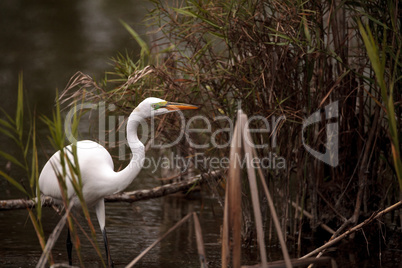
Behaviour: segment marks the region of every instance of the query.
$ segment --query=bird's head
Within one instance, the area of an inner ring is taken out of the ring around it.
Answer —
[[[170,102],[167,101],[162,99],[153,97],[149,97],[144,100],[134,109],[133,113],[135,113],[139,115],[144,118],[148,118],[149,117],[168,113],[180,110],[198,109],[199,107],[193,105],[180,103]]]

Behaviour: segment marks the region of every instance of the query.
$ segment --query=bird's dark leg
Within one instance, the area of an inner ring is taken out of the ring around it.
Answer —
[[[108,267],[114,267],[114,264],[111,258],[110,251],[109,247],[108,240],[106,232],[106,228],[103,228],[102,233],[104,241],[105,249],[106,253],[107,263]]]
[[[69,264],[71,267],[72,263],[72,247],[73,245],[71,240],[70,231],[69,227],[67,227],[67,231],[68,230],[66,243],[67,251]]]

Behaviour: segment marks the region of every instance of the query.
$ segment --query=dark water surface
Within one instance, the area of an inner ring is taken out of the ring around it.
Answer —
[[[124,267],[146,248],[150,245],[190,211],[201,211],[201,199],[192,200],[175,197],[167,197],[165,198],[152,200],[130,204],[115,203],[106,205],[107,218],[106,223],[112,257],[116,267]],[[42,252],[26,210],[0,212],[0,267],[35,267]],[[193,223],[189,221],[178,230],[170,235],[153,249],[138,263],[137,267],[195,267],[199,266]],[[218,242],[219,238],[219,229],[221,214],[218,209],[218,215],[213,215],[210,209],[205,209],[201,214],[200,219],[207,245],[206,249],[210,260],[217,262],[211,266],[219,267],[220,246]],[[83,235],[80,235],[81,239],[83,260],[85,267],[101,267],[101,263],[95,251]],[[65,245],[66,232],[64,230],[53,251],[53,256],[56,263],[68,262]],[[50,209],[45,209],[44,218],[45,233],[50,234],[60,217]],[[95,215],[93,214],[94,223],[98,233],[97,237],[102,254],[104,254],[104,248]],[[79,265],[77,257],[73,255],[74,265]],[[88,228],[83,224],[85,230],[89,232]],[[208,203],[214,200],[203,200]]]
[[[140,23],[150,6],[148,2],[140,0],[96,1],[58,1],[42,0],[38,1],[8,0],[0,0],[0,107],[12,114],[15,109],[18,73],[23,72],[26,98],[31,108],[36,108],[36,112],[50,116],[53,107],[57,89],[62,90],[76,70],[101,79],[105,70],[111,70],[110,58],[126,50],[134,55],[138,47],[120,23],[120,19],[124,20],[140,34],[144,34],[146,30]],[[117,267],[123,267],[127,264],[189,212],[194,211],[199,213],[202,226],[207,257],[210,267],[220,267],[220,245],[219,240],[222,215],[222,210],[215,199],[210,197],[206,193],[189,197],[172,196],[130,204],[122,203],[107,203],[106,208],[106,223],[111,249],[111,253]],[[39,243],[26,210],[0,211],[0,267],[34,267],[42,254]],[[188,222],[149,252],[138,265],[138,267],[199,267],[193,224]],[[357,257],[355,249],[345,248],[339,246],[337,253],[332,253],[341,267],[378,267],[382,263],[384,267],[401,267],[401,258],[397,251],[392,252],[380,261],[377,256]],[[86,238],[81,235],[83,261],[86,267],[100,267],[99,258]],[[43,223],[46,235],[50,234],[60,218],[51,208],[45,208],[43,218]],[[150,173],[145,172],[141,177],[135,180],[131,189],[144,189],[160,185]],[[65,238],[67,233],[64,231],[52,252],[55,262],[66,262]],[[0,200],[21,197],[19,193],[3,179],[0,179]],[[0,134],[0,148],[14,155],[18,155],[18,149]],[[244,249],[244,263],[254,263],[258,261],[255,248]],[[280,250],[276,245],[268,248],[270,260],[282,259]],[[92,218],[97,232],[102,254],[105,254],[96,218],[93,213]],[[46,140],[46,129],[38,129],[39,139]],[[12,168],[10,174],[17,178],[23,176]],[[40,154],[40,166],[46,162],[45,154]],[[5,160],[0,160],[0,169],[4,170],[6,164]],[[41,149],[51,153],[51,149],[46,147]],[[77,257],[74,255],[74,264],[78,265]],[[366,248],[364,243],[358,247]]]
[[[116,56],[118,52],[133,51],[139,48],[118,20],[123,20],[133,27],[139,34],[144,34],[146,30],[140,23],[150,5],[146,0],[128,0],[106,1],[89,0],[85,1],[54,1],[46,0],[34,1],[12,0],[1,0],[0,5],[0,56],[0,91],[2,95],[0,102],[1,106],[7,110],[14,109],[16,94],[9,94],[16,91],[18,73],[23,71],[25,79],[25,86],[32,104],[40,111],[49,112],[53,106],[56,89],[62,90],[74,72],[81,71],[95,77],[102,77],[105,70],[111,70],[110,58]]]

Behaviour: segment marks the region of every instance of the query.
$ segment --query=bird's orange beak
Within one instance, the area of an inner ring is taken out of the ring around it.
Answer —
[[[198,109],[199,107],[194,105],[181,103],[169,102],[167,102],[164,108],[165,108],[169,110],[183,110]]]

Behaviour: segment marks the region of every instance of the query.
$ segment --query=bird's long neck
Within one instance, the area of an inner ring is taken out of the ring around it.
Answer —
[[[145,155],[145,151],[143,143],[138,139],[137,132],[138,125],[139,125],[142,118],[134,112],[130,116],[128,120],[126,132],[128,144],[131,150],[132,154],[130,162],[128,166],[121,171],[117,173],[118,177],[116,182],[115,182],[118,187],[117,192],[124,190],[133,180],[139,173],[143,166]]]

